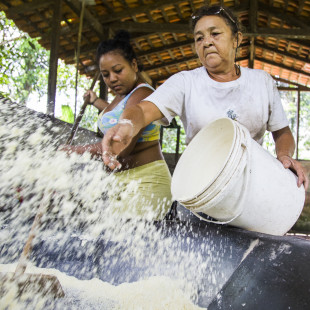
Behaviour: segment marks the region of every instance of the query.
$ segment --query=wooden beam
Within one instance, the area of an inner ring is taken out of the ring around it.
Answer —
[[[31,12],[35,10],[48,7],[54,4],[55,1],[53,0],[44,0],[46,1],[40,0],[35,0],[29,3],[24,3],[20,5],[9,8],[6,12],[7,14],[7,16],[11,16],[19,14],[24,14],[28,12]]]
[[[114,12],[113,7],[114,6],[111,6],[107,0],[101,0],[104,6],[107,10],[109,14],[113,14],[113,10]]]
[[[310,50],[310,41],[302,40],[297,40],[292,39],[288,40],[291,41],[291,42],[296,44],[302,47],[306,48]]]
[[[257,33],[257,11],[258,7],[257,4],[257,0],[252,0],[250,3],[249,14],[249,18],[250,30],[255,33],[256,31]],[[248,67],[250,68],[254,68],[254,60],[255,54],[254,45],[255,37],[253,36],[251,37],[250,38],[250,47],[249,60]]]
[[[255,36],[268,37],[297,39],[310,40],[310,34],[309,30],[305,29],[299,29],[269,28],[259,28],[258,27],[257,32],[246,31],[242,34],[245,36]]]
[[[96,18],[96,17],[91,14],[89,10],[85,8],[84,16],[85,20],[90,27],[96,32],[100,39],[101,38],[105,36],[105,32],[107,31]],[[81,2],[77,0],[65,0],[66,3],[72,10],[78,16],[80,16],[81,8],[82,10]]]
[[[142,77],[149,85],[153,86],[153,82],[149,75],[144,71],[140,72],[140,73]]]
[[[296,150],[295,157],[297,161],[299,158],[299,136],[300,118],[300,90],[298,90],[297,95],[297,109],[296,126]]]
[[[155,84],[161,81],[165,81],[166,80],[173,75],[165,75],[163,76],[159,76],[158,78],[154,79],[153,80],[153,81]]]
[[[257,13],[258,9],[257,0],[253,0],[250,2],[249,15],[249,22],[251,31],[255,33],[256,32],[257,24]]]
[[[255,47],[261,48],[265,50],[269,51],[273,53],[275,53],[284,57],[288,57],[293,59],[296,60],[307,63],[309,60],[309,59],[298,56],[294,54],[289,53],[285,51],[282,51],[276,48],[269,47],[268,45],[262,44],[255,42]]]
[[[54,9],[52,29],[51,36],[51,46],[49,66],[48,87],[47,110],[47,114],[54,116],[55,108],[56,91],[57,77],[58,58],[60,30],[60,24],[62,15],[61,11],[62,4],[62,0],[54,0]]]
[[[302,85],[298,83],[294,82],[278,77],[272,76],[274,80],[282,82],[288,84],[296,86],[296,88],[290,88],[292,91],[292,89],[294,90],[299,88],[302,91],[310,91],[310,87],[308,87],[304,85]]]
[[[1,1],[3,5],[4,5],[8,8],[10,8],[12,5],[7,1],[9,0],[3,0]]]
[[[126,22],[110,23],[108,26],[115,30],[126,29],[130,32],[141,32],[148,33],[165,32],[186,33],[191,34],[188,24],[178,23],[144,23]],[[306,29],[295,29],[273,28],[258,28],[256,32],[248,30],[243,33],[244,36],[253,36],[255,37],[260,36],[265,37],[288,38],[297,39],[310,40],[310,32]]]
[[[158,1],[154,1],[154,3],[140,6],[120,11],[120,12],[112,14],[107,15],[103,15],[101,20],[103,24],[114,22],[124,18],[129,17],[132,15],[142,14],[152,10],[157,10],[164,6],[174,5],[175,4],[182,3],[185,1],[183,0],[168,1],[166,0],[156,0]]]
[[[278,9],[272,6],[265,5],[265,4],[260,2],[259,5],[259,10],[263,12],[268,15],[271,15],[278,18],[278,19],[287,21],[289,24],[300,27],[306,29],[308,28],[308,32],[310,28],[309,18],[308,21],[307,21],[299,16],[298,18],[294,17],[292,14],[288,14],[287,12],[280,9]]]
[[[180,41],[170,44],[164,45],[161,47],[156,48],[152,48],[146,51],[144,51],[137,53],[137,57],[149,56],[150,55],[156,53],[164,52],[164,51],[176,48],[180,48],[194,43],[193,39],[188,40]]]
[[[101,19],[103,24],[109,23],[120,20],[124,18],[129,17],[133,15],[142,14],[153,10],[157,10],[162,8],[163,7],[168,6],[172,6],[176,5],[180,3],[184,3],[184,0],[176,0],[172,1],[162,0],[158,0],[150,4],[144,5],[140,5],[137,7],[124,10],[121,11],[117,13],[111,14],[103,15]],[[249,0],[244,0],[242,4],[243,5],[237,6],[239,7],[232,8],[234,12],[238,13],[242,12],[247,9],[247,8],[249,4]],[[192,3],[190,0],[190,5],[192,5]]]
[[[78,25],[72,25],[72,27],[71,28],[67,27],[63,27],[60,34],[61,36],[64,35],[68,35],[72,33],[72,32],[77,33],[78,31]],[[306,40],[302,41],[291,39],[290,40],[290,41],[302,46],[306,48],[310,48],[310,44],[306,44]],[[86,53],[89,49],[91,50],[95,50],[97,46],[96,44],[92,44],[92,45],[87,47],[90,48],[85,51]],[[43,37],[42,35],[42,40],[48,40],[49,38],[49,36],[48,35],[44,35]],[[247,32],[247,31],[242,34],[245,36],[250,36],[250,32],[252,31]],[[86,24],[84,28],[85,29],[87,30],[91,28],[90,27],[89,24]],[[134,40],[142,37],[140,36],[136,37],[133,37],[132,40]],[[64,54],[69,57],[71,54],[69,53]],[[257,36],[259,36],[260,35],[256,32],[257,33],[253,33]],[[188,41],[183,41],[184,43],[191,40],[186,40]],[[166,48],[173,48],[173,47],[166,46],[168,47]],[[165,45],[163,48],[164,50],[166,49]],[[139,25],[141,24],[135,23]],[[81,52],[83,53],[83,49]],[[188,43],[184,44],[187,45],[187,44]],[[193,39],[192,42],[193,44]],[[182,42],[181,40],[180,43]]]
[[[145,66],[144,70],[146,71],[150,71],[166,67],[174,65],[188,61],[196,59],[198,59],[198,56],[196,55],[192,55],[194,56],[190,56],[186,57],[171,61],[165,62],[163,62],[159,64],[151,66]]]
[[[194,43],[193,39],[189,39],[191,40],[186,40],[173,43],[172,44],[164,45],[161,47],[156,48],[152,48],[146,51],[142,51],[137,53],[137,57],[149,56],[149,55],[162,52],[168,50],[166,49],[171,49],[178,48],[189,45]],[[95,52],[97,48],[98,44],[99,43],[95,43],[84,47],[81,50],[81,55],[88,54],[91,52]],[[68,58],[72,56],[73,58],[74,54],[74,50],[70,51],[62,54],[61,53],[62,57]],[[138,38],[133,37],[132,39],[131,37],[131,41],[133,41]],[[240,46],[240,47],[245,45],[244,44]]]
[[[293,85],[296,85],[297,87],[298,88],[282,89],[285,90],[297,90],[299,87],[300,91],[310,91],[310,87],[305,86],[297,83],[291,82],[291,81],[280,78],[273,76],[272,75],[273,79],[283,82]],[[154,84],[155,83],[157,83],[161,81],[167,80],[171,75],[164,75],[159,77],[155,79],[153,79]]]
[[[109,27],[115,30],[125,29],[130,32],[155,33],[160,32],[162,32],[187,33],[191,33],[190,29],[188,24],[178,23],[146,23],[124,22],[116,22],[118,23],[113,23],[109,24]]]
[[[186,40],[177,42],[170,44],[157,48],[152,48],[146,51],[136,53],[138,58],[144,57],[148,57],[147,56],[165,51],[171,49],[176,48],[180,48],[184,46],[187,46],[194,43],[192,39],[189,40]],[[93,53],[97,50],[98,43],[90,45],[81,49],[81,55],[85,55],[86,54]],[[67,59],[71,56],[73,60],[74,54],[74,50],[70,51],[72,52],[69,52],[61,54],[61,57]],[[95,70],[93,69],[95,68],[91,67],[84,72],[87,72]],[[240,47],[246,46],[248,44],[241,44]],[[133,41],[136,38],[132,38]]]
[[[156,65],[150,66],[144,68],[145,71],[150,71],[163,68],[170,66],[175,65],[186,62],[192,60],[198,60],[198,56],[197,55],[193,55],[193,56],[184,57],[176,60],[164,62],[161,63]],[[236,59],[237,62],[247,59],[247,57],[241,57]]]
[[[279,91],[297,91],[310,92],[310,88],[304,87],[288,87],[281,86],[277,87]]]
[[[253,36],[250,40],[250,47],[249,58],[248,67],[253,69],[254,67],[255,50],[254,44],[254,40],[255,40]]]
[[[310,77],[310,73],[308,73],[304,71],[295,69],[291,67],[286,66],[281,63],[274,62],[264,59],[265,58],[256,57],[257,60],[266,64],[271,64],[269,65],[275,66],[280,68],[285,69],[291,72],[293,72],[299,74],[306,75],[304,76]]]
[[[187,40],[176,42],[171,44],[165,45],[161,47],[149,49],[149,50],[137,53],[137,55],[138,57],[149,56],[149,55],[158,53],[163,52],[169,49],[180,48],[194,44],[194,40],[192,39],[188,40]],[[241,48],[249,45],[247,44],[249,43],[243,43],[239,45],[239,48]]]

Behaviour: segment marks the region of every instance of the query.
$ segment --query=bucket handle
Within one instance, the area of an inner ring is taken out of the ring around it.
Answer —
[[[244,206],[244,202],[248,186],[249,176],[250,175],[249,158],[250,157],[248,148],[247,147],[243,142],[241,145],[244,149],[247,157],[247,163],[245,167],[245,182],[244,180],[241,196],[240,203],[242,207],[241,206],[241,211],[231,219],[227,221],[223,221],[211,220],[205,218],[201,216],[195,211],[193,211],[191,210],[192,213],[200,219],[207,222],[218,224],[227,224],[231,222],[241,215],[242,211],[243,213]]]

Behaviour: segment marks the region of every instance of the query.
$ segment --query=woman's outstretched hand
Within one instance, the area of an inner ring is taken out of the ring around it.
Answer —
[[[69,145],[65,144],[64,145],[60,145],[57,150],[57,151],[61,151],[66,152],[69,156],[74,150],[74,146]]]
[[[102,147],[102,159],[105,165],[106,165],[112,170],[121,168],[121,165],[117,158],[121,153],[123,151],[129,146],[133,138],[134,131],[133,128],[133,124],[128,120],[120,120],[118,124],[108,130],[105,135],[101,143]]]
[[[301,164],[301,163],[286,155],[285,155],[278,157],[278,159],[283,165],[285,169],[289,168],[290,169],[297,174],[298,177],[298,181],[297,184],[299,188],[302,184],[304,184],[304,188],[307,189],[309,185],[309,179],[305,170]]]

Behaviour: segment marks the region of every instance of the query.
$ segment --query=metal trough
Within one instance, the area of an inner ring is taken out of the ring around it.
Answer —
[[[168,238],[173,240],[172,246],[164,250],[177,254],[191,252],[192,261],[184,265],[184,255],[180,255],[170,262],[164,254],[162,259],[153,260],[151,256],[155,254],[158,249],[154,243],[147,244],[147,239],[143,251],[144,255],[138,261],[134,253],[128,253],[127,243],[122,244],[108,241],[100,236],[94,240],[83,240],[82,236],[83,232],[77,232],[64,242],[45,240],[40,240],[33,249],[32,256],[32,261],[34,265],[46,268],[54,268],[80,279],[98,278],[105,282],[117,285],[126,282],[134,282],[154,276],[167,276],[173,279],[177,278],[179,274],[186,274],[188,281],[197,282],[197,304],[208,309],[258,309],[293,309],[300,310],[310,308],[310,269],[309,265],[310,249],[310,241],[301,238],[291,236],[277,237],[265,235],[225,226],[216,226],[212,224],[169,221],[154,224],[160,233],[162,244]],[[12,263],[6,250],[12,245],[2,243],[0,263]],[[195,256],[205,258],[208,264],[202,265],[200,259],[195,263]]]

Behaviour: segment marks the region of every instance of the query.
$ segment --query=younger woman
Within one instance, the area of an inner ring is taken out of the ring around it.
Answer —
[[[150,123],[139,131],[132,140],[129,147],[117,157],[121,164],[118,171],[114,174],[115,182],[109,198],[115,212],[127,213],[131,217],[142,217],[149,220],[155,220],[162,219],[169,209],[171,204],[171,195],[170,188],[171,176],[161,151],[159,142],[160,130],[160,124]],[[85,96],[90,95],[90,103],[101,111],[98,118],[98,126],[104,135],[107,130],[121,122],[120,117],[125,107],[134,106],[152,93],[154,89],[143,81],[139,73],[141,68],[137,62],[137,58],[129,40],[129,33],[121,31],[114,38],[100,43],[97,50],[97,57],[101,74],[105,83],[116,96],[110,104],[100,98],[92,91],[87,91]],[[73,146],[64,146],[62,150],[81,154],[87,151],[94,156],[102,157],[101,142],[96,144]],[[131,128],[132,124],[126,121],[122,124]]]

